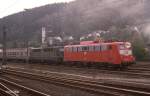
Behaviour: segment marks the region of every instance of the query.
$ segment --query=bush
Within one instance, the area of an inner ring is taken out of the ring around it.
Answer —
[[[147,60],[149,58],[149,54],[148,53],[145,49],[145,47],[141,44],[137,43],[133,45],[133,53],[136,58],[136,60],[143,61]]]

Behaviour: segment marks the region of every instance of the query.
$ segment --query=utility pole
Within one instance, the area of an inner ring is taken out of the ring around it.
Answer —
[[[6,55],[6,26],[3,26],[2,30],[3,32],[3,43],[2,41],[3,45],[3,54],[2,65],[6,65],[7,56]],[[1,65],[1,67],[2,67],[2,66]]]
[[[44,62],[44,48],[46,45],[45,41],[46,39],[46,28],[44,27],[42,27],[42,39],[41,52],[41,62]]]

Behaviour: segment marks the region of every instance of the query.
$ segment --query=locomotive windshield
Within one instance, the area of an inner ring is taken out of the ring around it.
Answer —
[[[127,42],[123,44],[119,44],[119,49],[122,49],[120,50],[125,49],[131,49],[131,43]]]
[[[126,44],[121,44],[117,47],[119,47],[119,53],[122,55],[132,55],[131,44],[129,43],[124,43]]]
[[[125,49],[125,45],[121,44],[120,46],[119,44],[119,49]]]

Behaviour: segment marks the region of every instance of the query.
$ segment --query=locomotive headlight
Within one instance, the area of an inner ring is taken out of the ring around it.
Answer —
[[[127,48],[131,48],[131,43],[127,42],[125,44],[126,49]]]
[[[119,51],[121,55],[127,55],[125,56],[132,55],[132,50],[121,50]]]

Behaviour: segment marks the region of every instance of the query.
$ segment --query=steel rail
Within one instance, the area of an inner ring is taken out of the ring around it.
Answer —
[[[9,91],[11,95],[12,94],[11,96],[17,96],[19,95],[14,92],[9,88],[5,85],[1,83],[0,82],[0,86],[1,86],[6,90],[8,90],[4,92],[8,93]]]
[[[3,82],[10,85],[14,86],[18,88],[26,91],[32,94],[31,96],[51,96],[49,95],[36,90],[29,88],[24,86],[11,81],[1,78],[0,77],[0,82]]]
[[[8,72],[8,74],[11,74],[27,78],[35,80],[43,81],[49,83],[62,85],[68,87],[75,88],[90,92],[90,93],[99,94],[104,94],[108,96],[108,95],[115,96],[120,96],[120,94],[116,94],[115,92],[111,92],[111,93],[107,91],[108,92],[101,90],[100,90],[96,88],[96,89],[92,87],[91,87],[87,84],[88,85],[84,85],[79,83],[77,85],[77,82],[73,81],[74,82],[70,81],[67,81],[70,79],[66,80],[66,78],[53,77],[49,78],[50,77],[45,77],[38,75],[33,74],[23,73],[19,74],[13,71],[9,72],[11,73]]]
[[[135,71],[139,71],[144,72],[142,71],[146,72],[144,71],[150,72],[150,68],[128,68],[128,70],[129,70],[133,71],[131,70]]]
[[[138,76],[146,77],[150,78],[150,74],[146,74],[139,71],[139,72],[132,70],[121,71],[115,70],[117,71],[113,70],[106,70],[102,69],[97,71],[100,71],[98,72],[111,74],[115,74],[119,75],[117,74],[121,75],[119,74],[124,75],[129,75],[127,76],[131,75],[129,76],[135,76],[133,77]],[[21,69],[25,70],[26,69],[15,67],[17,68],[13,67],[6,67],[5,70],[10,69],[18,69],[21,70],[19,69],[23,70]],[[58,72],[55,72],[47,71],[48,73],[53,74],[57,73],[58,75]],[[33,69],[33,70],[38,72],[42,70]],[[59,73],[59,75],[66,75],[65,73]],[[70,76],[72,76],[71,73]],[[67,74],[67,76],[68,75],[70,74]],[[46,72],[46,71],[45,70],[45,72]],[[84,77],[84,76],[83,75],[83,77]]]
[[[6,92],[7,91],[1,88],[0,89],[0,96],[15,96],[10,93]]]

